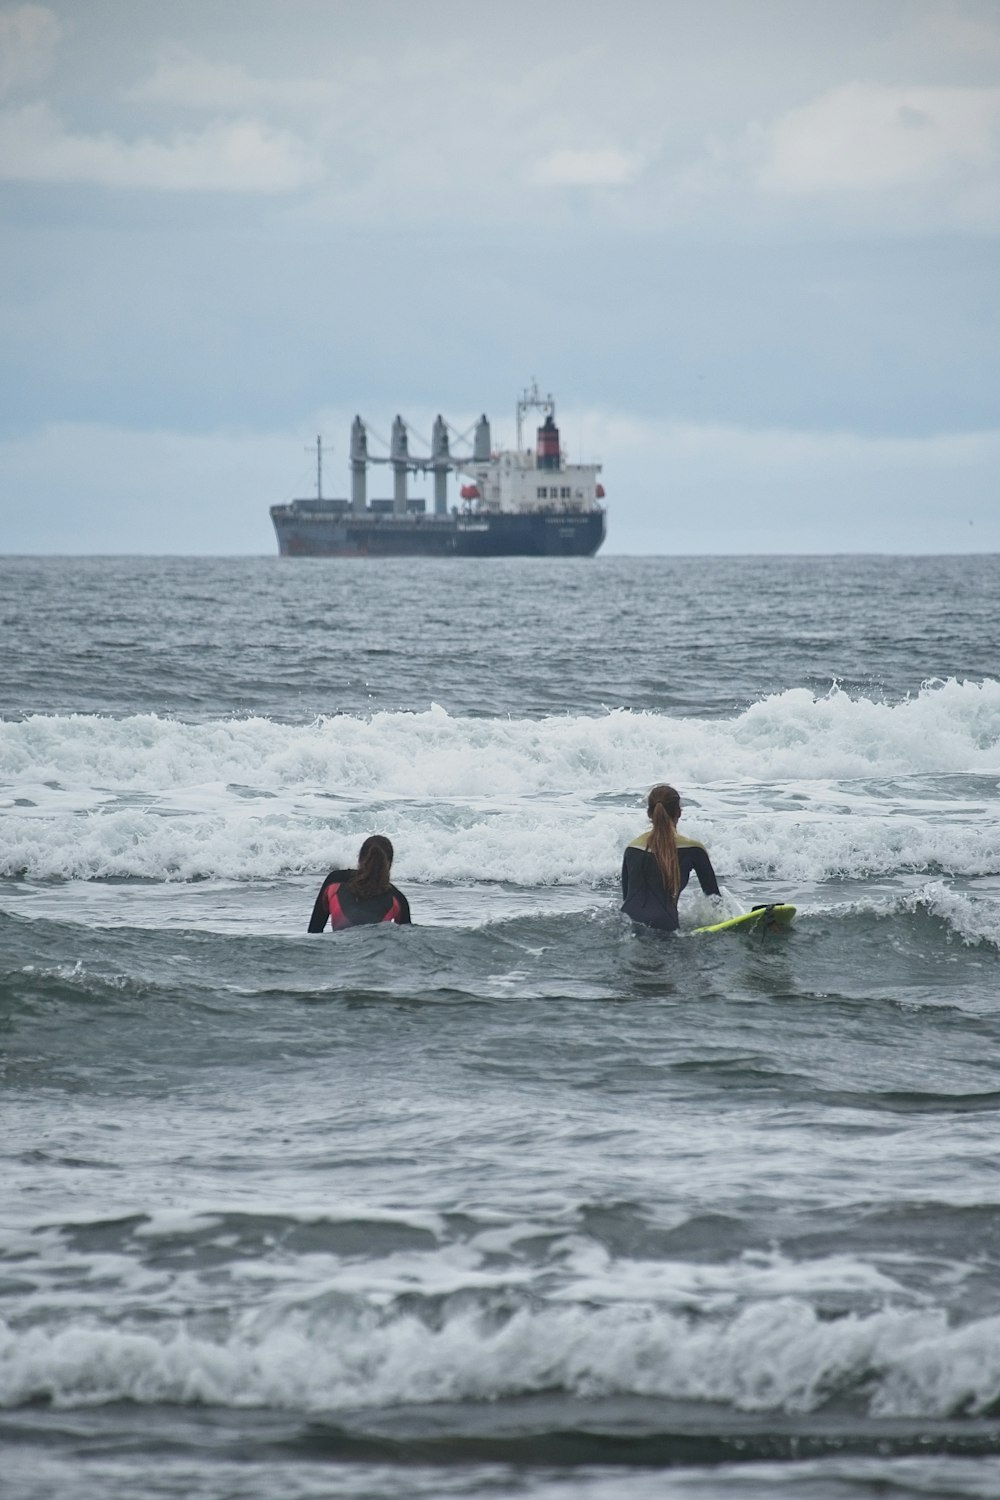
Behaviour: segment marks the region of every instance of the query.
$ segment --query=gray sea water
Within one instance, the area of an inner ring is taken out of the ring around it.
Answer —
[[[599,559],[587,561],[0,560],[0,1171],[0,1462],[5,1497],[159,1497],[712,1497],[994,1497],[1000,1489],[1000,558]],[[677,936],[635,931],[617,912],[621,848],[644,827],[645,790],[665,778],[682,790],[685,831],[710,847],[729,913],[774,898],[799,907],[783,937],[694,934],[714,904],[689,890]],[[304,931],[318,882],[373,830],[389,834],[416,925],[311,937]]]

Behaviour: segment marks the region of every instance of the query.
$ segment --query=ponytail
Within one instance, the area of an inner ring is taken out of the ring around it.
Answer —
[[[665,888],[672,900],[676,901],[680,891],[681,880],[676,841],[676,825],[681,809],[679,794],[671,785],[659,784],[651,790],[647,804],[647,814],[653,826],[647,845],[657,864]]]
[[[359,851],[357,870],[348,884],[349,891],[362,900],[387,892],[390,884],[390,872],[393,856],[393,846],[387,837],[377,834],[366,838]]]

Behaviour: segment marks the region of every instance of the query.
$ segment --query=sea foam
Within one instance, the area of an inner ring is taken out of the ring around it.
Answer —
[[[353,858],[359,838],[378,826],[397,842],[400,876],[415,880],[604,883],[614,878],[622,845],[644,824],[643,792],[664,776],[680,785],[688,806],[683,830],[710,843],[717,866],[732,878],[806,880],[927,870],[974,875],[1000,871],[1000,825],[991,799],[1000,770],[1000,682],[928,685],[917,697],[895,704],[795,689],[762,700],[732,719],[699,719],[615,710],[604,715],[521,719],[453,718],[443,710],[325,718],[300,726],[253,718],[191,724],[147,714],[125,718],[40,716],[0,724],[0,808],[4,833],[1,873],[35,877],[268,878]]]
[[[650,1306],[525,1305],[507,1314],[467,1304],[430,1326],[414,1313],[319,1298],[316,1305],[240,1313],[226,1330],[196,1317],[159,1326],[108,1326],[90,1312],[59,1328],[38,1325],[19,1330],[0,1322],[0,1403],[9,1408],[42,1398],[64,1407],[122,1401],[319,1410],[447,1401],[486,1401],[557,1389],[585,1397],[631,1395],[722,1403],[743,1411],[811,1412],[845,1400],[863,1402],[872,1416],[938,1418],[989,1411],[1000,1396],[1000,1319],[993,1317],[952,1328],[941,1309],[891,1309],[827,1320],[800,1298],[785,1297],[752,1304],[728,1316],[703,1319]]]

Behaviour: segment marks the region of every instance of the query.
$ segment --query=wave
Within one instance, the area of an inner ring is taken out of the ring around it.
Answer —
[[[763,700],[730,720],[704,720],[616,710],[599,717],[569,716],[538,720],[453,718],[442,710],[326,718],[298,727],[257,718],[190,724],[146,714],[125,718],[39,716],[0,724],[0,808],[5,832],[0,874],[37,878],[266,879],[353,860],[360,838],[379,825],[398,843],[400,877],[418,881],[498,880],[526,886],[560,883],[601,885],[615,878],[622,846],[643,823],[643,791],[665,774],[680,784],[688,800],[690,832],[708,841],[723,879],[804,881],[916,871],[976,875],[1000,872],[1000,823],[991,804],[1000,770],[1000,683],[948,681],[896,705],[796,689]]]
[[[994,1414],[1000,1402],[1000,1317],[988,1317],[954,1328],[940,1309],[896,1309],[826,1318],[795,1296],[759,1302],[730,1316],[704,1318],[647,1306],[546,1305],[504,1296],[454,1297],[453,1304],[423,1317],[408,1298],[387,1307],[329,1292],[307,1301],[241,1313],[165,1320],[160,1326],[112,1324],[85,1310],[67,1327],[0,1325],[0,1404],[10,1407],[44,1399],[63,1407],[130,1401],[323,1411],[447,1402],[488,1402],[556,1390],[591,1399],[618,1395],[723,1404],[740,1412],[814,1412],[859,1404],[875,1418],[943,1418]]]
[[[542,719],[454,718],[434,704],[427,712],[325,717],[300,727],[255,717],[191,724],[146,713],[119,720],[100,716],[36,716],[0,723],[0,779],[75,780],[118,788],[169,787],[245,782],[274,791],[314,786],[399,796],[478,796],[487,788],[500,793],[591,791],[646,782],[649,759],[670,767],[678,779],[697,783],[722,779],[829,778],[976,771],[1000,775],[1000,681],[926,683],[917,696],[894,705],[851,696],[835,687],[822,697],[800,688],[768,696],[732,719],[707,720],[617,709],[600,716],[558,716]]]
[[[965,894],[949,887],[944,881],[934,880],[906,892],[827,903],[813,901],[797,910],[795,933],[808,934],[813,941],[821,941],[820,933],[841,945],[847,941],[861,945],[869,937],[883,944],[886,940],[883,924],[888,924],[892,941],[900,952],[905,946],[907,935],[919,941],[921,954],[928,955],[926,932],[928,925],[937,928],[947,944],[956,941],[969,948],[984,947],[1000,950],[1000,904],[995,898]]]
[[[360,841],[375,829],[389,833],[398,851],[394,877],[401,883],[504,884],[525,887],[567,884],[609,890],[617,878],[623,846],[644,826],[641,811],[530,805],[468,809],[447,804],[352,806],[325,818],[290,809],[281,815],[233,805],[221,791],[211,812],[109,811],[46,818],[6,816],[0,876],[38,880],[266,880],[305,873],[319,880],[330,866],[354,864]],[[691,814],[687,830],[708,844],[721,882],[742,887],[755,900],[777,881],[798,886],[840,878],[860,879],[920,874],[972,877],[1000,874],[1000,827],[989,824],[960,826],[894,814],[818,816],[756,810],[737,813]]]
[[[955,937],[968,947],[987,946],[1000,950],[1000,905],[996,901],[969,896],[952,890],[941,882],[930,882],[921,889],[890,900],[871,903],[867,907],[876,917],[889,919],[910,916],[929,918],[943,925],[949,937]],[[846,909],[847,914],[865,910],[865,905],[851,902]]]

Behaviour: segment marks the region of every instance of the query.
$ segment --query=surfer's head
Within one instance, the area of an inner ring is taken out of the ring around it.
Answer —
[[[668,784],[658,784],[651,789],[647,801],[647,815],[652,822],[656,823],[656,808],[662,809],[671,822],[676,824],[681,814],[681,803],[679,794],[674,787]]]
[[[390,841],[385,835],[375,834],[365,839],[359,851],[357,872],[351,882],[351,889],[361,897],[381,894],[388,889],[390,882],[390,873],[394,852]]]
[[[653,826],[647,847],[655,859],[666,889],[675,901],[679,893],[681,881],[676,842],[676,825],[681,813],[681,804],[679,795],[675,788],[668,784],[658,784],[651,789],[647,801],[647,814]]]

